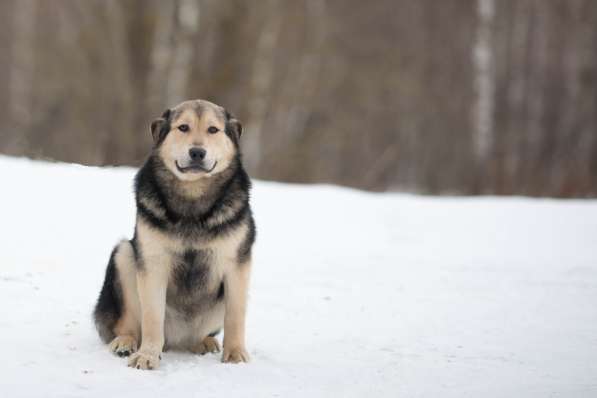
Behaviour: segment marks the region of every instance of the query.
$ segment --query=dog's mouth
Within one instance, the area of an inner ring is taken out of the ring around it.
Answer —
[[[217,164],[216,160],[211,168],[207,168],[202,164],[197,163],[193,163],[187,166],[181,167],[178,162],[179,161],[175,161],[175,164],[179,172],[184,173],[197,173],[202,172],[209,173],[214,170]]]

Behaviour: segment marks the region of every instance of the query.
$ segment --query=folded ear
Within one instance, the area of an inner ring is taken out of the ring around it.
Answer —
[[[161,117],[154,120],[151,124],[151,132],[154,143],[157,147],[164,139],[168,133],[170,129],[170,120],[171,110],[167,108],[164,112]]]
[[[242,134],[242,125],[239,120],[234,117],[231,113],[225,110],[226,120],[226,134],[230,136],[236,143],[240,138]]]

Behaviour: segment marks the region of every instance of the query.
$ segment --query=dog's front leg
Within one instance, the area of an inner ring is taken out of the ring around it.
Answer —
[[[162,267],[146,262],[143,269],[139,270],[137,274],[137,282],[139,298],[142,315],[142,340],[140,350],[132,355],[129,360],[128,365],[140,369],[156,369],[159,365],[161,354],[164,344],[164,323],[166,300],[166,293],[168,277],[164,271],[167,267]]]
[[[245,347],[245,318],[249,280],[251,265],[250,261],[246,261],[245,263],[237,265],[225,276],[225,309],[224,332],[223,351],[222,362],[249,362],[249,356]]]

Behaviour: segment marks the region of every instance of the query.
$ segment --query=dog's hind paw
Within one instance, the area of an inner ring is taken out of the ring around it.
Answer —
[[[137,343],[136,339],[131,336],[125,336],[119,336],[115,337],[109,345],[110,350],[117,355],[121,357],[125,357],[130,355],[137,351]]]
[[[211,336],[206,336],[200,343],[193,347],[191,351],[196,354],[203,355],[207,353],[215,353],[220,352],[220,346],[217,339]]]

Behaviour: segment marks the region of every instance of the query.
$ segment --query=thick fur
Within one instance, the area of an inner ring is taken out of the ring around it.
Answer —
[[[120,288],[114,259],[117,248],[112,251],[106,270],[104,282],[94,313],[97,329],[102,340],[107,343],[111,341],[115,336],[113,330],[116,323],[120,317],[122,312],[122,293]]]
[[[107,268],[104,282],[94,313],[95,322],[100,336],[119,355],[129,355],[140,345],[139,353],[133,355],[129,364],[138,368],[155,368],[159,362],[159,355],[163,348],[182,349],[201,353],[210,352],[220,347],[214,337],[224,328],[224,360],[236,362],[249,359],[244,347],[244,324],[246,293],[251,261],[251,249],[255,239],[255,226],[249,203],[250,180],[242,165],[239,145],[240,123],[221,107],[204,101],[188,101],[166,112],[152,124],[154,149],[135,177],[137,219],[133,239],[118,244],[113,251]],[[173,167],[167,151],[162,146],[178,148],[189,140],[198,142],[217,158],[215,172],[192,181],[182,180]],[[189,138],[175,129],[176,120],[188,120],[194,136]],[[203,135],[205,123],[219,124],[222,136]]]

